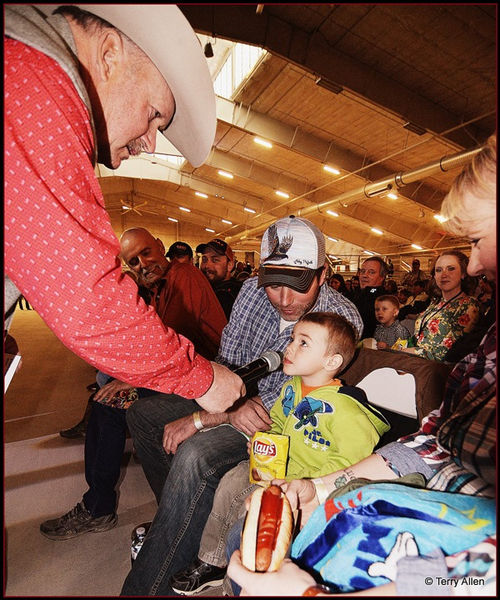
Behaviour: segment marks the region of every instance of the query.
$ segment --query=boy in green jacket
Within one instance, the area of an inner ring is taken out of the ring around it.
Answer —
[[[336,470],[344,469],[371,454],[379,439],[390,427],[384,416],[369,404],[363,390],[353,386],[344,386],[335,376],[348,365],[354,355],[357,339],[356,331],[345,318],[330,312],[306,313],[295,325],[283,358],[283,372],[293,377],[283,385],[280,395],[270,411],[272,423],[268,433],[289,436],[289,450],[286,479],[317,478]],[[194,595],[209,587],[219,586],[222,582],[226,571],[225,537],[235,522],[245,514],[245,498],[258,486],[249,483],[249,462],[244,461],[228,472],[222,479],[217,489],[212,510],[204,530],[197,558],[189,567],[173,576],[169,584],[178,594]]]

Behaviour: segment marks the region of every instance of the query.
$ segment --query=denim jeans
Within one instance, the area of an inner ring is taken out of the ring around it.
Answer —
[[[105,405],[98,402],[91,402],[91,411],[85,437],[85,478],[89,487],[83,498],[85,507],[94,517],[98,517],[114,513],[117,505],[117,495],[115,488],[119,480],[122,460],[127,436],[126,410]],[[101,387],[113,379],[99,370],[96,377],[97,384]],[[142,388],[138,388],[139,397],[148,396],[157,392]]]
[[[127,422],[146,476],[159,502],[158,510],[135,562],[124,583],[121,594],[133,596],[176,595],[169,585],[169,580],[174,574],[190,565],[197,555],[202,532],[212,507],[215,491],[222,476],[235,465],[247,458],[246,439],[242,434],[230,426],[225,425],[195,434],[180,445],[175,455],[166,455],[162,446],[163,425],[196,410],[197,404],[175,396],[157,395],[137,401],[128,411]]]
[[[107,406],[93,401],[85,439],[85,477],[89,488],[83,497],[85,507],[95,518],[115,512],[117,495],[115,489],[120,476],[120,471],[126,438],[126,410]]]
[[[240,548],[240,543],[244,522],[244,518],[243,518],[236,521],[236,522],[230,530],[227,536],[226,555],[227,563],[228,563],[234,551]],[[225,595],[234,596],[239,596],[241,591],[241,587],[226,575],[223,584],[223,591]]]

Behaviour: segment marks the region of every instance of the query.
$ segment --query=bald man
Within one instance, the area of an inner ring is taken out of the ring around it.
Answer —
[[[197,268],[190,264],[175,261],[171,263],[165,258],[165,249],[162,242],[145,229],[136,228],[125,231],[120,240],[121,256],[128,268],[135,274],[138,285],[148,288],[150,295],[150,309],[155,310],[164,324],[192,341],[197,352],[211,361],[217,353],[223,329],[227,322],[224,312],[209,282]],[[40,526],[41,534],[53,540],[66,540],[89,532],[106,531],[117,523],[116,507],[117,497],[115,488],[120,475],[120,467],[126,439],[126,408],[139,397],[150,395],[153,391],[146,389],[137,390],[127,383],[117,380],[112,380],[101,387],[94,396],[85,439],[85,477],[89,487],[82,500],[70,511],[61,517],[43,522]],[[200,407],[194,401],[171,395],[162,395],[162,397],[180,402],[187,416]],[[100,372],[97,380],[100,384],[110,378]]]

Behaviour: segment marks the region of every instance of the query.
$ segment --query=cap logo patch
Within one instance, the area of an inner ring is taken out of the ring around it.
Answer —
[[[293,235],[285,235],[280,242],[276,226],[274,224],[269,227],[268,234],[268,246],[269,254],[265,261],[277,261],[288,257],[287,252],[293,244]]]

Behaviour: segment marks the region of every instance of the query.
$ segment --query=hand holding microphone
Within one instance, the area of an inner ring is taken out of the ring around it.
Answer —
[[[197,399],[197,403],[209,413],[213,413],[224,412],[234,404],[234,402],[245,395],[245,386],[253,382],[267,374],[278,369],[281,364],[281,353],[270,350],[265,352],[257,359],[232,371],[226,367],[217,363],[211,362],[214,374],[212,385],[204,395]],[[242,380],[245,385],[241,385]]]
[[[265,352],[258,358],[245,365],[239,367],[234,370],[234,372],[241,377],[246,386],[261,378],[269,373],[277,370],[281,366],[282,357],[280,353],[272,350],[269,350]]]

